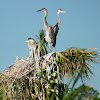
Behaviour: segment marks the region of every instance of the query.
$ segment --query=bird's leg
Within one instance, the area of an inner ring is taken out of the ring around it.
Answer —
[[[52,52],[51,48],[49,48],[49,53]]]
[[[52,45],[53,44],[49,44],[49,53],[53,51],[51,49]]]
[[[54,46],[54,50],[56,53],[56,48]]]

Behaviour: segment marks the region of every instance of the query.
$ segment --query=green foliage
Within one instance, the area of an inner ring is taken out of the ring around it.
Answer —
[[[39,42],[42,42],[40,43],[44,45],[46,43],[45,38],[44,30],[42,28],[39,33],[39,37],[37,38],[39,38]]]
[[[79,87],[72,90],[67,96],[66,100],[100,100],[100,98],[97,96],[99,96],[99,92],[96,91],[98,90],[95,90],[91,87],[83,85],[79,86]]]
[[[91,48],[83,49],[75,47],[70,47],[72,48],[69,48],[62,52],[58,52],[60,55],[60,59],[59,60],[61,64],[66,64],[63,66],[66,66],[66,70],[64,72],[66,72],[70,74],[71,75],[73,75],[75,71],[80,72],[82,69],[82,73],[81,71],[82,75],[80,75],[84,78],[87,78],[85,77],[89,78],[90,74],[94,74],[93,73],[89,67],[91,67],[90,62],[97,63],[98,59],[97,61],[98,53],[98,51],[86,51],[88,50],[92,50],[96,48]],[[62,73],[64,74],[66,73]]]
[[[6,94],[4,89],[3,89],[1,90],[0,91],[0,100],[5,100],[6,98]]]
[[[37,43],[37,47],[38,46],[41,53],[41,56],[43,56],[47,54],[47,50],[45,45],[47,44],[45,40],[45,36],[44,31],[42,28],[39,33],[39,36],[37,36],[39,40]]]

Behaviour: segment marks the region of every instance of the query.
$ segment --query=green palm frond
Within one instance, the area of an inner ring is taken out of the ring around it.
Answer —
[[[67,72],[71,74],[72,75],[74,71],[80,72],[81,68],[82,69],[82,73],[85,74],[82,76],[87,77],[90,75],[88,74],[93,74],[93,73],[90,68],[91,67],[90,63],[92,62],[93,63],[98,63],[99,61],[99,59],[96,59],[99,57],[98,52],[100,51],[88,51],[86,50],[91,50],[96,48],[91,48],[83,49],[75,47],[72,47],[65,50],[66,51],[58,52],[60,58],[59,62],[60,60],[60,63],[62,63],[64,67],[68,67],[65,72]],[[67,66],[66,64],[67,62]]]
[[[37,44],[41,53],[41,57],[42,56],[47,54],[46,44],[44,31],[42,28],[39,33],[38,39],[40,40],[37,42]]]
[[[36,35],[36,36],[38,40],[38,42],[42,42],[40,43],[44,45],[46,43],[45,38],[44,30],[42,28],[39,32],[39,36]]]

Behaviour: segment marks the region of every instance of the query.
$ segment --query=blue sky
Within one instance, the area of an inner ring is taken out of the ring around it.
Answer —
[[[100,0],[0,0],[0,71],[1,71],[10,65],[13,64],[17,56],[20,58],[29,56],[29,52],[27,47],[27,43],[22,42],[25,40],[29,37],[31,37],[35,39],[35,35],[38,35],[39,30],[44,27],[43,23],[43,19],[44,13],[40,12],[41,13],[37,13],[36,11],[42,8],[47,8],[48,10],[48,15],[47,19],[48,23],[52,25],[53,26],[56,24],[57,20],[56,10],[60,8],[68,12],[69,13],[64,14],[60,14],[61,19],[61,23],[59,32],[57,38],[57,42],[56,49],[57,51],[61,51],[73,46],[83,48],[98,48],[99,51],[100,49],[100,4]],[[94,88],[98,90],[100,92],[100,64],[96,64],[92,66],[96,67],[93,70],[95,76],[90,79],[92,80],[86,80],[87,85],[94,84]],[[80,85],[80,81],[77,85],[77,86]]]

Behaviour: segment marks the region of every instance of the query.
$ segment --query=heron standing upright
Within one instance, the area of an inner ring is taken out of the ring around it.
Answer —
[[[43,20],[46,33],[45,36],[45,40],[48,42],[49,46],[49,51],[51,51],[51,49],[52,45],[55,49],[56,41],[56,37],[59,29],[60,23],[60,18],[59,14],[60,12],[64,13],[68,13],[67,12],[62,10],[63,9],[58,9],[57,12],[58,19],[57,24],[53,27],[49,24],[47,23],[46,18],[48,13],[46,8],[41,8],[43,9],[36,11],[39,12],[43,11],[45,14]]]
[[[55,37],[54,41],[55,39],[53,46],[54,48],[56,44],[56,36],[57,36],[60,25],[61,20],[59,14],[60,13],[69,13],[61,9],[58,9],[57,11],[57,15],[58,19],[57,24],[53,27],[54,35],[54,39]]]
[[[32,58],[34,57],[34,53],[33,48],[36,43],[36,41],[32,38],[27,38],[29,39],[24,41],[24,42],[28,42],[28,46],[31,59]]]
[[[45,34],[45,40],[48,42],[49,46],[49,51],[51,51],[51,47],[53,46],[55,40],[54,39],[54,34],[52,26],[49,24],[48,23],[46,20],[47,14],[48,13],[46,8],[42,8],[42,9],[37,11],[37,12],[41,12],[42,10],[45,14],[43,20],[46,33]]]

